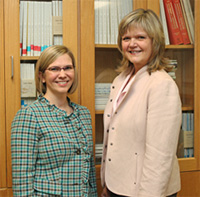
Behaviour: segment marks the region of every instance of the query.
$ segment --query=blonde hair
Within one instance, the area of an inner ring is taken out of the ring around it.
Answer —
[[[44,50],[41,54],[36,64],[35,79],[36,83],[36,87],[37,91],[41,94],[45,94],[46,92],[46,84],[42,82],[41,75],[42,74],[43,74],[50,64],[51,64],[59,57],[67,53],[72,60],[72,63],[74,68],[75,76],[74,81],[72,85],[68,91],[68,93],[72,93],[76,90],[78,83],[77,68],[76,70],[75,59],[73,54],[66,46],[60,45],[53,45]]]
[[[162,25],[158,17],[152,10],[148,9],[147,10],[141,9],[137,9],[131,12],[123,18],[119,25],[118,34],[118,47],[123,57],[120,67],[118,67],[117,71],[120,72],[127,70],[132,64],[123,54],[122,47],[122,37],[127,31],[130,27],[137,28],[142,28],[148,35],[152,41],[152,53],[148,63],[148,70],[149,74],[157,70],[164,69],[167,71],[171,70],[171,68],[169,65],[169,60],[164,57],[165,47],[165,39]]]

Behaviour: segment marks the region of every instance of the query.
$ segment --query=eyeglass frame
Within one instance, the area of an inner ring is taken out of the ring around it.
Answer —
[[[55,66],[53,66],[46,69],[47,70],[53,73],[59,73],[63,70],[65,72],[72,72],[70,71],[74,70],[74,66],[72,65],[67,65],[63,67]],[[52,70],[55,69],[57,70]]]

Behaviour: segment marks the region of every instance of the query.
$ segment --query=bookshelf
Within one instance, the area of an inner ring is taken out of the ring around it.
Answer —
[[[198,101],[200,97],[199,84],[200,84],[199,79],[200,70],[199,59],[200,50],[198,45],[199,41],[200,29],[199,25],[200,23],[200,15],[199,11],[200,5],[200,1],[191,0],[190,2],[193,10],[195,22],[195,43],[187,45],[166,45],[166,56],[170,57],[170,59],[176,59],[178,63],[178,69],[176,72],[176,82],[179,88],[181,99],[183,104],[182,109],[183,112],[194,112],[194,156],[187,158],[179,158],[179,161],[181,173],[182,188],[178,196],[196,196],[200,195],[200,189],[198,188],[199,180],[198,176],[200,167],[199,146],[199,121],[199,106]],[[84,27],[82,28],[82,34],[93,34],[92,38],[86,41],[81,38],[81,45],[84,46],[85,42],[90,42],[89,49],[87,49],[92,51],[90,58],[91,58],[90,77],[90,82],[83,81],[83,86],[87,86],[91,82],[90,88],[84,90],[85,94],[90,96],[87,101],[82,100],[82,104],[94,109],[95,104],[94,100],[95,96],[94,84],[99,79],[99,75],[104,71],[106,71],[104,78],[102,77],[100,82],[111,83],[116,74],[114,70],[118,64],[118,60],[120,59],[120,55],[117,49],[117,45],[108,43],[108,44],[96,42],[95,35],[96,35],[95,30],[95,1],[91,0],[86,3],[83,1],[81,4],[81,10],[87,11],[90,13],[90,20],[86,17],[81,17],[82,23],[84,23]],[[92,109],[92,114],[94,133],[94,139],[95,143],[101,143],[103,138],[103,110],[96,110]],[[154,10],[160,16],[160,5],[159,0],[145,0],[141,1],[133,0],[133,8],[148,8]],[[100,166],[99,161],[96,164],[97,176],[98,192],[100,196],[102,188],[100,182]],[[85,68],[85,63],[81,61],[82,62],[81,66]],[[90,29],[92,23],[94,29]],[[82,54],[88,55],[87,52]],[[88,3],[91,5],[87,7]],[[190,191],[192,187],[194,190]]]
[[[77,61],[79,76],[79,82],[78,89],[71,97],[72,100],[83,105],[87,106],[91,113],[94,139],[94,143],[98,143],[102,142],[103,134],[103,126],[102,119],[104,110],[95,110],[95,84],[97,76],[102,72],[105,71],[104,75],[100,76],[98,80],[105,83],[111,83],[116,75],[114,71],[121,57],[116,44],[103,44],[95,43],[95,4],[94,0],[63,0],[63,43],[72,50]],[[0,142],[1,146],[0,151],[1,162],[0,171],[0,196],[12,196],[11,164],[10,143],[10,126],[15,114],[21,106],[20,73],[20,62],[36,62],[39,56],[20,56],[19,46],[20,40],[20,22],[19,18],[20,14],[20,0],[0,0],[0,92],[1,96],[0,101],[0,112],[1,116],[0,123]],[[176,80],[179,87],[183,104],[182,110],[185,112],[190,111],[194,112],[194,157],[186,158],[180,158],[179,161],[181,172],[182,189],[178,196],[200,196],[199,180],[200,174],[200,138],[199,134],[200,126],[200,106],[199,102],[200,98],[200,32],[200,1],[196,0],[190,0],[194,10],[195,28],[195,43],[188,45],[166,45],[166,55],[173,59],[178,59],[178,69],[176,75]],[[160,12],[159,0],[133,0],[133,8],[148,8],[153,9],[159,16]],[[96,165],[98,192],[100,196],[102,188],[100,182],[100,164]],[[11,55],[13,58],[14,77],[12,77]]]
[[[33,56],[20,56],[20,0],[0,0],[0,68],[0,91],[1,95],[0,104],[0,112],[1,116],[0,123],[0,133],[1,137],[0,142],[1,146],[0,151],[1,162],[0,173],[0,196],[12,196],[12,185],[11,162],[10,132],[11,123],[16,113],[21,107],[21,98],[20,75],[20,63],[36,63],[39,55]],[[79,57],[78,40],[78,1],[70,0],[64,0],[62,5],[65,12],[63,12],[63,43],[71,49],[78,62]],[[78,103],[80,99],[79,98],[79,88],[71,97],[72,100]],[[50,0],[46,1],[36,1],[39,2],[53,2]]]

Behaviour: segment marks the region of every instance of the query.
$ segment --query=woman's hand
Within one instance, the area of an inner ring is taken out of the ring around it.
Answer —
[[[103,188],[102,194],[101,192],[101,197],[110,197],[109,191],[108,190],[106,186]]]

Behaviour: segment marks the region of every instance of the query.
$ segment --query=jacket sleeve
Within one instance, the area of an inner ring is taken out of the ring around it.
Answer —
[[[167,79],[160,82],[156,82],[150,90],[148,98],[147,122],[146,137],[146,148],[140,187],[138,197],[164,197],[165,195],[169,180],[171,175],[173,163],[176,158],[176,152],[177,146],[181,123],[181,103],[177,86],[172,80]]]
[[[37,141],[38,143],[37,134],[37,124],[35,119],[33,115],[26,109],[21,109],[17,114],[14,119],[12,123],[11,134],[11,144],[12,166],[12,179],[13,195],[22,197],[25,196],[32,196],[34,192],[33,186],[34,180],[35,170],[35,166],[37,155]]]
[[[90,188],[89,197],[97,197],[97,192],[96,177],[96,172],[94,159],[93,144],[92,128],[92,125],[91,127],[91,132],[90,145],[91,149],[90,147],[91,152],[90,163],[89,180]],[[90,126],[91,124],[91,115],[90,117]]]
[[[90,163],[90,173],[89,177],[90,187],[91,187],[90,189],[90,193],[89,197],[97,197],[97,192],[96,177],[96,172],[95,167],[93,154],[90,161],[91,165]]]

